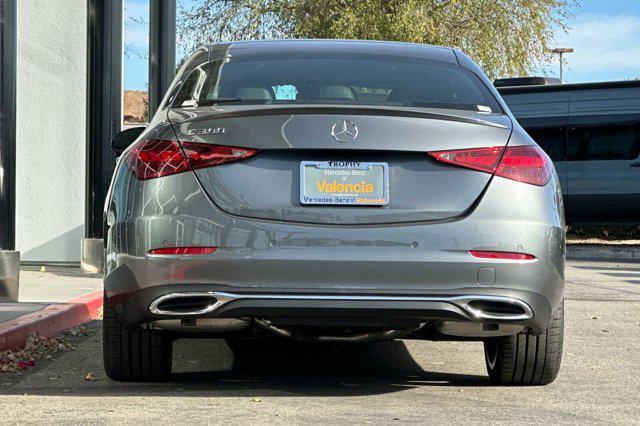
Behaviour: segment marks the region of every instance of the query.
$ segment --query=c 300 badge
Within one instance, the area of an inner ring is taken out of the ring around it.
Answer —
[[[224,134],[227,130],[223,127],[214,127],[212,128],[207,128],[191,129],[186,132],[186,135],[191,136],[199,135],[203,135]]]

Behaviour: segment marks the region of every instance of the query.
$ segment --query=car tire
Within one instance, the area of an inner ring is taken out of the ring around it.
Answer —
[[[518,334],[511,336],[489,339],[484,342],[486,365],[491,381],[497,384],[510,385],[545,385],[554,381],[559,371],[562,357],[564,322],[564,300],[557,309],[547,330],[539,335]]]
[[[172,352],[172,339],[167,334],[157,330],[147,329],[128,329],[123,326],[121,316],[112,308],[105,303],[103,311],[103,356],[105,372],[110,379],[118,381],[162,381],[168,379],[171,374]]]

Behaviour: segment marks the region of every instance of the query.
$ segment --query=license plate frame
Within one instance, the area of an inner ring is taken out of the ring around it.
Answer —
[[[389,204],[389,167],[387,162],[332,161],[331,161],[301,161],[300,166],[300,203],[304,205],[320,205],[373,206],[381,207]],[[368,184],[373,185],[373,190],[369,192],[370,187],[366,186]],[[318,179],[323,177],[327,178],[319,183]],[[353,190],[349,193],[338,189]]]

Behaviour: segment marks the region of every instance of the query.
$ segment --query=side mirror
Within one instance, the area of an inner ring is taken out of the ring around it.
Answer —
[[[110,143],[111,148],[118,156],[135,141],[146,128],[147,127],[134,127],[132,128],[126,129],[116,134],[112,139]]]

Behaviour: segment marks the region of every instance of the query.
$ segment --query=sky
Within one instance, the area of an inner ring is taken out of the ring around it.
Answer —
[[[580,6],[572,8],[573,16],[566,22],[570,28],[568,34],[558,29],[555,34],[555,45],[559,47],[571,47],[575,49],[574,53],[564,55],[566,60],[563,72],[564,82],[571,83],[636,79],[640,78],[640,0],[579,0]],[[148,0],[125,0],[125,59],[124,82],[126,90],[145,90],[148,82]],[[558,76],[558,59],[547,64],[543,68],[549,76]],[[177,0],[178,4],[191,3],[195,0]],[[532,70],[531,75],[541,75],[543,70]],[[185,53],[177,52],[178,57]]]
[[[149,0],[125,0],[124,35],[125,54],[124,61],[124,84],[125,90],[147,90],[148,80],[148,48],[149,44],[148,35]]]

